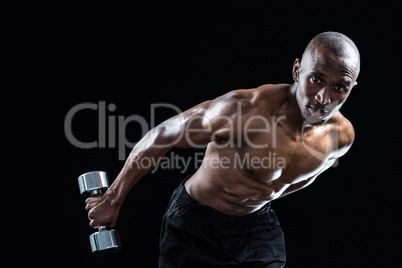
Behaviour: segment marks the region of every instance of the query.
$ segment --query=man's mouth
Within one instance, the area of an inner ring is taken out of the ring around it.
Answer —
[[[322,118],[328,115],[329,113],[329,111],[323,107],[322,107],[315,105],[308,105],[307,107],[312,116],[319,118]]]

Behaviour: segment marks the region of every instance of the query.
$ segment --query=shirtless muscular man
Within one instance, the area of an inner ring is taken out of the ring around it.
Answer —
[[[153,166],[142,167],[137,163],[141,158],[160,159],[173,147],[186,148],[207,145],[203,162],[196,173],[184,180],[173,194],[163,219],[161,234],[159,267],[219,267],[227,265],[234,267],[283,267],[285,263],[285,250],[283,233],[274,212],[270,206],[270,202],[308,186],[350,148],[354,140],[354,130],[352,125],[339,111],[354,87],[360,70],[360,59],[359,52],[353,41],[341,33],[325,32],[314,37],[307,46],[301,59],[297,58],[292,66],[294,84],[272,84],[246,90],[235,90],[214,99],[206,101],[165,121],[150,131],[136,144],[118,176],[104,195],[87,199],[86,204],[90,225],[95,228],[101,226],[114,227],[123,201],[130,190]],[[268,165],[263,161],[269,155],[281,160],[280,164]]]

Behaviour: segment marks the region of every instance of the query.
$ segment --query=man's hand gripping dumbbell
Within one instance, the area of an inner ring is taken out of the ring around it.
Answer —
[[[114,252],[121,248],[121,244],[117,230],[109,229],[115,226],[119,210],[111,210],[111,206],[108,200],[103,195],[109,186],[109,184],[106,172],[100,171],[95,171],[86,173],[78,177],[78,182],[81,195],[88,197],[86,200],[86,208],[91,227],[98,228],[98,231],[89,236],[92,252],[95,253],[102,254]],[[101,225],[97,222],[93,220],[93,217],[107,224]],[[95,203],[99,205],[96,206],[92,205]]]

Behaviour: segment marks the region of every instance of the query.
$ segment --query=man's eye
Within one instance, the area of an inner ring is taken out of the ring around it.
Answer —
[[[321,82],[320,78],[316,77],[317,76],[312,76],[311,78],[311,82],[312,81],[315,83],[320,83]]]
[[[337,86],[335,86],[335,90],[339,92],[344,92],[348,90],[343,86],[339,85]]]

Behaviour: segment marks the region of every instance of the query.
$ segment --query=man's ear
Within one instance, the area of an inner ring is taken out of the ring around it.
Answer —
[[[298,58],[297,57],[293,65],[293,71],[292,69],[293,79],[296,82],[300,81],[299,80],[300,64],[300,59]]]

